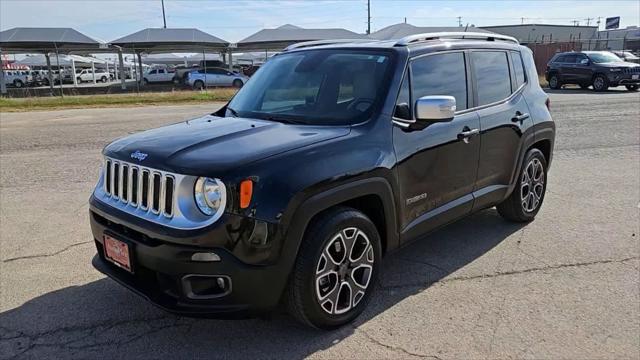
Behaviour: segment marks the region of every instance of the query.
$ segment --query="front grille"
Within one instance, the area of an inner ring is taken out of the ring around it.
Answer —
[[[640,66],[636,66],[638,67],[633,67],[625,68],[623,69],[623,73],[628,74],[633,74],[640,73]]]
[[[167,217],[172,217],[174,213],[175,195],[175,178],[171,175],[162,173],[153,169],[112,159],[107,159],[105,165],[106,169],[103,173],[105,178],[103,182],[106,195],[121,202],[142,210],[149,211],[155,214],[161,214]]]

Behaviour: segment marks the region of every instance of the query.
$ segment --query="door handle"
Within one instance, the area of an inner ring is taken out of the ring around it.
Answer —
[[[458,133],[457,137],[458,137],[459,140],[463,140],[464,142],[468,144],[471,137],[480,133],[480,129],[469,129],[471,128],[465,126],[462,132]]]
[[[517,111],[515,115],[511,120],[513,121],[511,122],[518,122],[522,123],[522,122],[530,117],[531,116],[527,113],[524,113],[524,114],[519,111]]]

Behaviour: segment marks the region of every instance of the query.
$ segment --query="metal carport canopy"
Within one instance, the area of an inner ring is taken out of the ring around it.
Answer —
[[[180,29],[148,28],[112,41],[111,40],[110,44],[138,52],[151,53],[163,53],[180,51],[195,52],[206,50],[226,50],[229,44],[229,42],[209,34],[197,29]]]
[[[237,50],[281,50],[292,44],[307,41],[321,40],[342,39],[361,39],[367,36],[344,29],[339,28],[323,29],[307,29],[298,27],[291,25],[284,25],[274,29],[263,29],[237,43]]]
[[[95,51],[105,48],[103,44],[71,28],[33,28],[19,27],[0,32],[0,48],[3,52],[20,53],[44,53],[57,51],[61,53],[65,53],[81,51]]]
[[[67,54],[73,52],[88,52],[103,51],[108,47],[104,44],[71,28],[47,28],[19,27],[0,32],[0,58],[2,53],[41,53],[45,54],[47,63],[50,86],[53,95],[53,80],[49,53],[56,52],[56,57],[59,63],[59,53]],[[6,94],[6,87],[4,79],[4,72],[1,73],[0,80],[0,93]],[[60,93],[63,97],[62,86],[62,81],[60,81]]]

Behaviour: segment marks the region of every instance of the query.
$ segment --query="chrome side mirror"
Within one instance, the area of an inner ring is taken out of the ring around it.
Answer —
[[[425,96],[418,99],[415,104],[415,116],[418,121],[431,122],[447,122],[453,120],[456,109],[456,101],[453,96],[435,95]]]

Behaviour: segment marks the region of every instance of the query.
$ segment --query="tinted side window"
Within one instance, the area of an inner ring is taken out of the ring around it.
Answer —
[[[587,55],[579,54],[578,53],[576,61],[577,63],[581,63],[581,61],[588,59],[586,56]]]
[[[514,52],[511,53],[512,62],[514,66],[514,75],[516,82],[516,88],[518,88],[526,82],[526,77],[520,52]]]
[[[152,70],[148,73],[151,74],[156,74],[156,70]]]
[[[496,102],[504,99],[510,96],[511,92],[511,81],[509,71],[509,66],[507,61],[506,52],[498,51],[479,51],[472,53],[472,59],[473,69],[476,80],[478,96],[478,105],[480,106]]]
[[[465,63],[464,54],[459,52],[427,56],[417,59],[411,62],[411,84],[414,101],[424,96],[433,95],[446,95],[453,96],[456,100],[457,111],[463,110],[468,108],[467,99],[467,88]]]
[[[563,55],[561,55],[557,57],[554,61],[554,63],[560,63],[564,62],[566,57]]]
[[[564,62],[567,63],[576,63],[577,61],[577,55],[566,55],[565,58]]]

